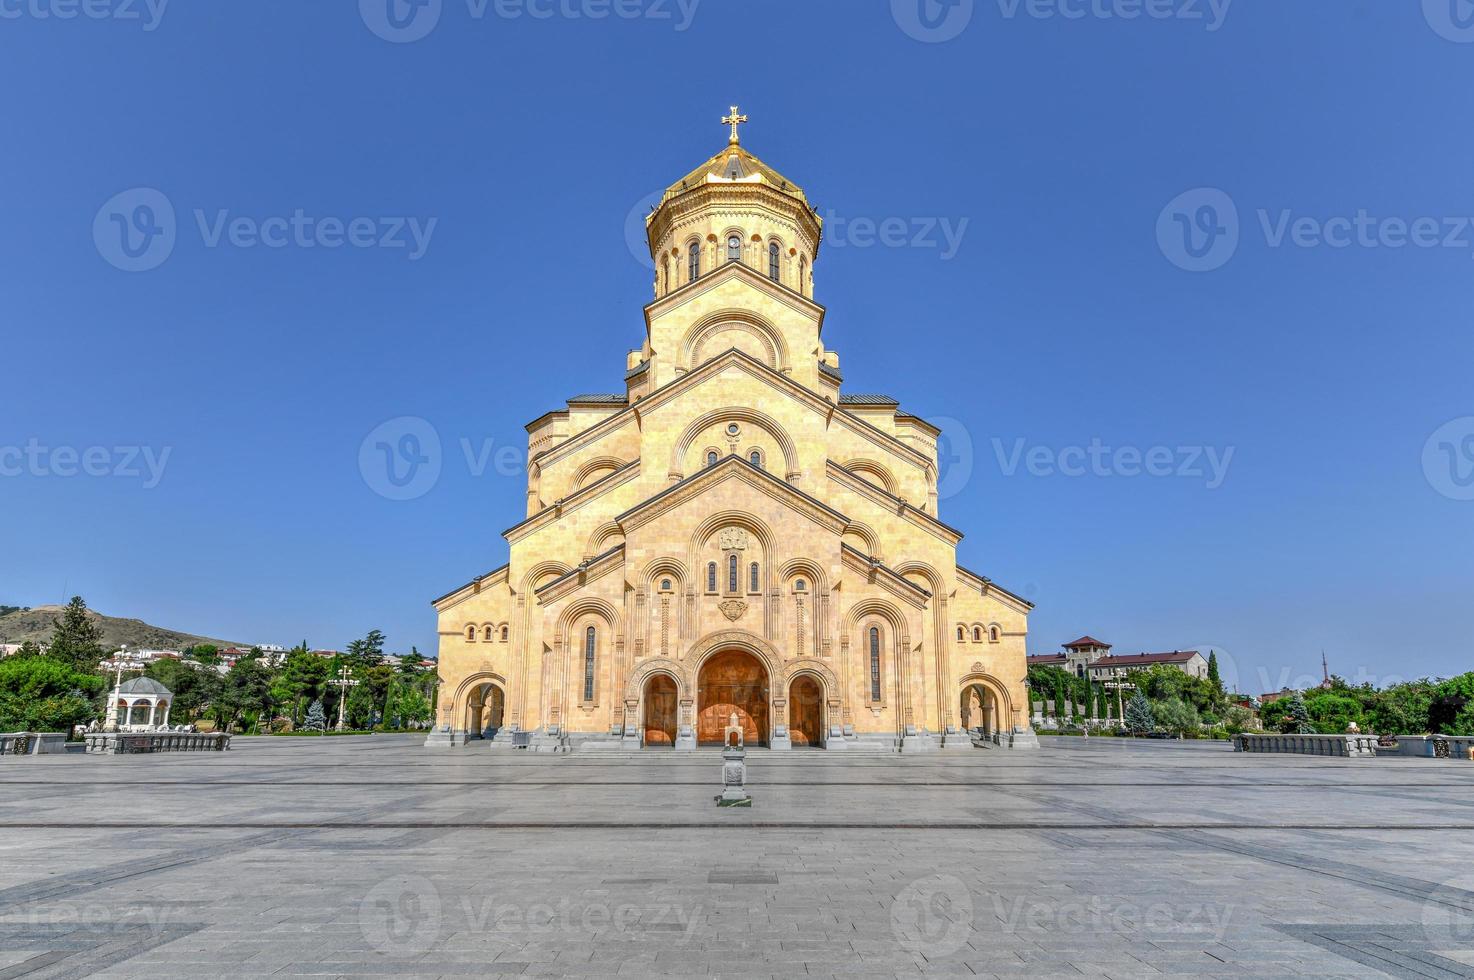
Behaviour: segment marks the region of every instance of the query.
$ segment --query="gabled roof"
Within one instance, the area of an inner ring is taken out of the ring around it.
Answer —
[[[627,395],[612,393],[596,393],[594,394],[582,394],[567,399],[569,404],[588,403],[622,405],[627,402]]]
[[[882,394],[854,393],[856,394],[841,394],[839,398],[839,404],[844,405],[871,406],[897,406],[901,403],[896,399],[890,396]]]
[[[1096,647],[1110,649],[1111,645],[1087,635],[1064,645],[1064,649],[1072,649],[1092,647]]]
[[[1046,654],[1044,655],[1031,655],[1026,657],[1026,666],[1044,666],[1065,664],[1068,660],[1065,654]]]

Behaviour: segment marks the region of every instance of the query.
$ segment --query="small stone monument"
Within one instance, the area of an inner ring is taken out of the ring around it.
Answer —
[[[718,807],[752,807],[751,797],[745,792],[745,754],[743,729],[735,712],[730,717],[724,735],[723,762],[723,792],[715,798]]]

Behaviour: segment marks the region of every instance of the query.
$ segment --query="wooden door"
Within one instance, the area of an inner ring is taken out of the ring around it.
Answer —
[[[743,727],[745,745],[766,745],[769,719],[766,671],[754,657],[742,651],[725,651],[710,658],[702,668],[698,681],[698,714],[697,735],[699,743],[721,745],[731,715],[735,713]]]
[[[644,745],[649,746],[673,746],[677,731],[677,689],[673,680],[667,675],[657,674],[647,683],[644,696]]]
[[[791,685],[789,702],[790,722],[789,726],[791,741],[794,746],[822,746],[822,698],[818,683],[810,676],[800,676]]]

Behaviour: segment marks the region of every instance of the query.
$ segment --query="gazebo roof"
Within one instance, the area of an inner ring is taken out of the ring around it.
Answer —
[[[117,693],[125,695],[144,695],[172,697],[172,692],[155,679],[144,677],[136,677],[121,684],[117,689]]]

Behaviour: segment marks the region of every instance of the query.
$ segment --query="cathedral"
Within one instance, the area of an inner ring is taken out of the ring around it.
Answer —
[[[682,751],[720,742],[734,714],[749,745],[781,750],[904,752],[1036,746],[1024,685],[1028,602],[955,561],[961,534],[938,514],[938,429],[885,394],[845,392],[839,355],[825,346],[825,307],[815,300],[823,222],[803,190],[742,146],[735,106],[726,146],[671,185],[645,222],[655,275],[642,344],[627,355],[622,392],[577,395],[529,424],[526,518],[505,531],[510,561],[437,599],[440,701],[430,744],[455,745],[486,738],[493,747],[537,751]]]

